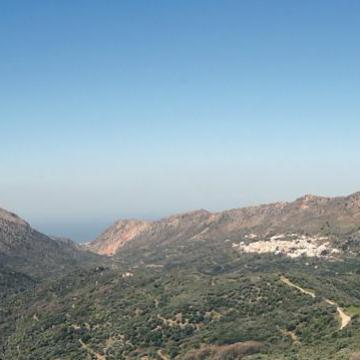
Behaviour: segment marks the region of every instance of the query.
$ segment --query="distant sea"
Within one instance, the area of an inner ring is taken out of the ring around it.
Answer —
[[[31,222],[31,226],[37,230],[48,235],[60,237],[69,238],[78,243],[87,242],[93,240],[108,227],[112,225],[113,221],[104,221],[97,220],[95,221],[81,221],[76,223],[72,222],[59,222],[55,223],[47,222]]]

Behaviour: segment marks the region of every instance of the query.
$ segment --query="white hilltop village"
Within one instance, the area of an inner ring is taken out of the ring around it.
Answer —
[[[295,234],[278,234],[273,236],[269,239],[258,239],[258,235],[251,233],[244,236],[245,238],[253,241],[249,243],[242,241],[239,243],[232,243],[232,247],[244,253],[256,253],[261,254],[268,253],[272,253],[276,255],[284,255],[292,258],[296,258],[301,256],[331,258],[340,253],[339,249],[331,247],[328,237],[322,236],[311,236]]]

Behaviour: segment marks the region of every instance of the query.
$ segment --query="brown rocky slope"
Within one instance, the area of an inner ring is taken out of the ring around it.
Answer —
[[[349,196],[332,198],[307,195],[292,202],[280,202],[271,204],[235,209],[217,213],[213,213],[203,210],[172,216],[158,221],[148,222],[136,220],[121,220],[109,228],[94,241],[86,246],[91,250],[100,254],[113,255],[123,248],[135,248],[147,247],[152,245],[180,243],[184,241],[238,241],[245,238],[249,238],[249,234],[254,237],[268,238],[277,234],[292,233],[315,235],[321,234],[334,238],[351,239],[359,237],[360,223],[360,191]]]

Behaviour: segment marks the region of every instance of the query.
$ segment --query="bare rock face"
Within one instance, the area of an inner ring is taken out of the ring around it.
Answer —
[[[135,247],[140,248],[160,246],[162,244],[179,244],[188,241],[240,241],[250,234],[263,239],[267,239],[274,235],[295,233],[316,236],[344,237],[359,231],[360,227],[360,192],[349,196],[332,198],[310,195],[306,195],[292,202],[281,202],[270,204],[230,210],[218,213],[213,213],[203,210],[172,216],[158,221],[150,222],[135,220],[120,220],[108,229],[93,242],[87,245],[89,249],[100,254],[114,255],[123,248]]]
[[[99,254],[111,256],[117,253],[120,249],[126,245],[131,245],[136,238],[135,244],[140,246],[151,242],[162,243],[184,237],[190,238],[199,234],[204,227],[214,216],[209,212],[205,210],[199,210],[192,212],[173,216],[159,221],[121,220],[117,222],[106,230],[94,241],[86,245],[86,248]]]
[[[27,226],[28,224],[22,219],[15,214],[0,208],[0,221],[2,222],[6,222],[13,223],[19,225]]]
[[[121,220],[114,225],[109,228],[94,241],[88,248],[100,254],[105,255],[114,255],[126,242],[130,241],[137,236],[144,232],[151,227],[151,223],[145,221],[133,220]]]

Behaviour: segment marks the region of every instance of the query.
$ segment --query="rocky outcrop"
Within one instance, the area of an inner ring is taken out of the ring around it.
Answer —
[[[99,254],[106,255],[114,255],[126,242],[130,241],[141,234],[147,230],[151,227],[151,223],[145,221],[133,220],[121,220],[114,225],[109,228],[96,239],[93,243],[89,244],[88,248],[93,251]]]

